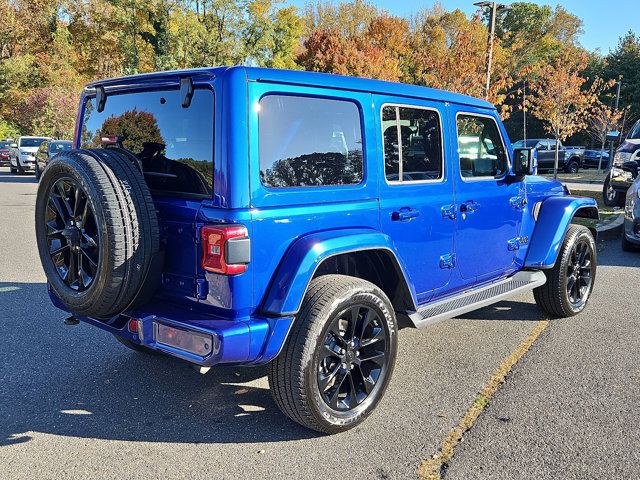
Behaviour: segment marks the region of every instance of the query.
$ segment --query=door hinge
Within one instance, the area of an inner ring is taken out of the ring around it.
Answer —
[[[517,237],[516,238],[509,240],[508,241],[508,250],[511,251],[516,251],[520,249],[520,239],[521,238]]]
[[[445,254],[440,257],[440,262],[439,262],[441,270],[442,269],[451,269],[455,267],[456,259],[456,258],[455,254]]]
[[[457,208],[455,204],[449,204],[451,205],[446,205],[441,207],[442,216],[443,218],[447,218],[453,220],[455,220],[457,215]]]

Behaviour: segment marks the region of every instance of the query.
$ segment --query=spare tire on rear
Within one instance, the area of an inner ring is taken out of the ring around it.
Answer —
[[[105,319],[112,317],[148,301],[159,283],[160,246],[158,221],[152,198],[139,167],[125,153],[110,149],[65,151],[50,162],[42,173],[37,195],[35,215],[36,237],[41,261],[50,287],[68,309],[75,314]]]

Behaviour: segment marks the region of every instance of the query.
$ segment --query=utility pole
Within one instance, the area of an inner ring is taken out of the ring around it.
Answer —
[[[617,113],[619,108],[619,104],[621,88],[622,81],[620,78],[617,82],[617,90],[615,104],[615,110],[613,110]],[[609,156],[610,166],[613,165],[614,149],[614,142],[615,141],[611,140],[610,145],[610,152]],[[619,134],[622,135],[622,131],[620,131]]]
[[[525,143],[524,145],[526,148],[527,134],[527,107],[526,90],[527,82],[526,84],[526,79],[525,77],[523,84],[523,139]]]
[[[495,2],[481,1],[473,4],[481,9],[490,8],[489,17],[489,34],[487,52],[487,66],[485,90],[485,98],[489,97],[490,86],[493,58],[493,51],[495,32],[496,17],[498,12],[509,10],[512,8],[509,5],[499,4]]]

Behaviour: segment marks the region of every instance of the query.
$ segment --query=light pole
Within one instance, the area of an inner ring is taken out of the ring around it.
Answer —
[[[488,1],[482,1],[473,4],[481,9],[490,8],[489,23],[489,37],[488,42],[487,65],[485,92],[486,99],[489,97],[490,83],[490,79],[492,70],[493,52],[493,48],[495,33],[495,25],[497,13],[503,11],[510,10],[511,6]]]

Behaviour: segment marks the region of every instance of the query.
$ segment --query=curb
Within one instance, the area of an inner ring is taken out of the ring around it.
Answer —
[[[622,232],[624,224],[624,213],[619,213],[617,219],[610,223],[604,226],[597,227],[596,229],[598,233],[598,240],[612,240],[618,238]]]

